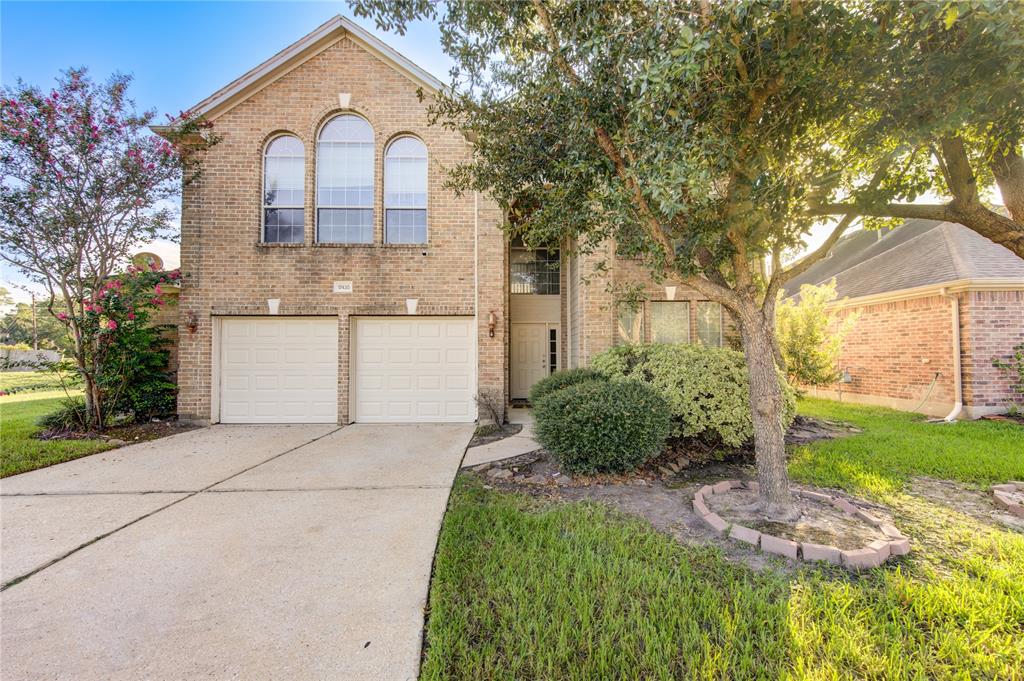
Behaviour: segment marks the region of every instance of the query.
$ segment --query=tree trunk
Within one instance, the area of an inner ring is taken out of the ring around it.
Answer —
[[[760,501],[769,519],[792,520],[799,516],[799,511],[790,494],[782,420],[783,410],[783,396],[776,369],[773,324],[764,311],[752,304],[739,312],[739,319],[749,377],[749,395],[754,435],[755,456],[758,473]]]
[[[1004,203],[1012,219],[1016,222],[1024,224],[1024,159],[1012,145],[1004,145],[1001,149],[997,150],[992,161],[991,167],[1003,198]]]

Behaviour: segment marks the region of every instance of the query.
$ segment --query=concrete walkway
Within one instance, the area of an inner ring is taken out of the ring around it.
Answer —
[[[180,679],[184,678],[305,679],[415,679],[418,673],[424,607],[437,535],[452,481],[474,427],[467,425],[321,426],[217,426],[96,455],[0,481],[0,619],[0,677],[7,679]]]
[[[521,408],[513,408],[509,410],[508,419],[510,424],[522,424],[522,430],[515,435],[489,443],[469,448],[463,462],[463,466],[474,466],[510,458],[535,451],[541,447],[534,437],[532,415],[529,409]]]

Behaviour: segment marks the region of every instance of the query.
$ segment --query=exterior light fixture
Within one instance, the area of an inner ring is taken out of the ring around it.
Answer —
[[[676,286],[665,286],[665,291],[666,299],[670,301],[676,300],[675,299],[677,288]]]
[[[497,322],[497,318],[495,313],[492,309],[489,314],[488,319],[488,331],[489,337],[493,338],[495,335],[495,331]]]
[[[280,299],[268,299],[267,301],[269,313],[271,315],[277,315],[279,311]]]
[[[844,384],[848,384],[852,383],[853,379],[849,368],[844,369],[841,377],[840,382]]]
[[[198,326],[198,320],[196,314],[193,310],[186,311],[185,319],[185,323],[186,327],[190,333],[194,334],[197,330]]]
[[[414,315],[417,313],[418,303],[418,299],[414,298],[409,298],[405,301],[408,315]]]

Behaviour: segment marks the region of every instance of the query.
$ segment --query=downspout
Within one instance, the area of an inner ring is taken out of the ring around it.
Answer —
[[[959,317],[959,300],[957,294],[950,294],[946,287],[941,287],[940,292],[942,296],[950,300],[951,306],[953,374],[954,382],[955,403],[950,413],[942,419],[946,422],[952,422],[956,420],[963,407],[963,397],[961,363],[961,343]]]

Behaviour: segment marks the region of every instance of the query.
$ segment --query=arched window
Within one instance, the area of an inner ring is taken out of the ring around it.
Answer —
[[[399,243],[422,244],[427,243],[427,154],[425,145],[418,139],[407,135],[396,139],[388,146],[384,161],[384,185],[385,241],[389,243]]]
[[[345,114],[331,119],[320,132],[317,150],[317,241],[324,243],[373,243],[374,167],[374,141],[373,130],[365,120],[355,115]]]
[[[304,149],[301,141],[293,135],[281,135],[270,141],[266,148],[264,156],[263,221],[263,241],[269,243],[301,243],[304,239]]]

